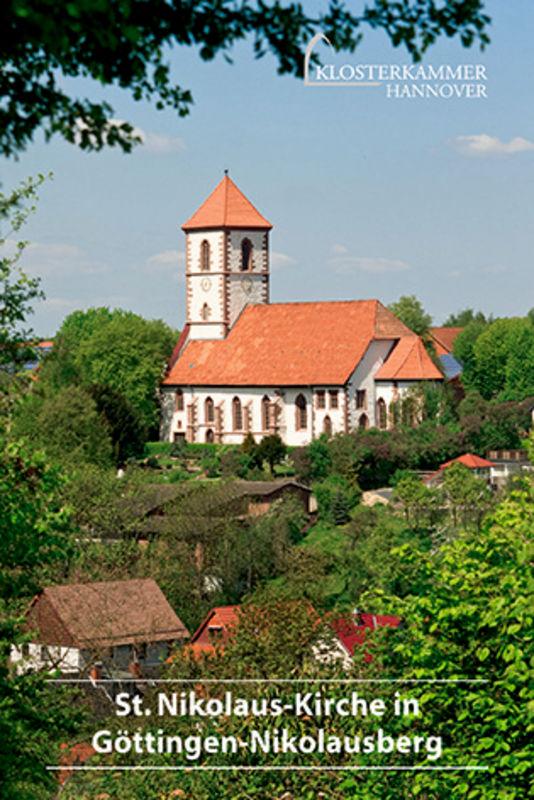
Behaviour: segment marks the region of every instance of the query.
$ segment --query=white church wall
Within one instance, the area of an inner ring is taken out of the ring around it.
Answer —
[[[377,388],[375,384],[374,377],[386,359],[391,349],[393,340],[376,340],[371,342],[365,353],[348,382],[349,406],[349,429],[353,430],[359,427],[361,417],[366,414],[370,427],[375,427],[377,423],[376,416],[376,402],[378,398]],[[356,390],[366,390],[366,408],[356,409]]]
[[[187,317],[190,323],[190,339],[222,339],[226,333],[225,324],[225,303],[224,246],[225,240],[223,231],[196,231],[187,233],[186,245]],[[209,270],[201,270],[201,248],[204,241],[208,242],[210,250]]]

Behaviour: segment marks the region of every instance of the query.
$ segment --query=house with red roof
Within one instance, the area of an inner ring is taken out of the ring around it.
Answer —
[[[216,189],[182,227],[186,238],[186,323],[170,360],[162,386],[162,438],[169,441],[208,442],[240,444],[248,433],[258,440],[269,434],[279,434],[288,445],[304,445],[323,433],[329,434],[374,426],[387,429],[392,423],[392,405],[420,381],[441,382],[444,376],[427,353],[422,341],[377,299],[328,302],[270,303],[270,263],[269,236],[272,227],[226,173]]]
[[[401,623],[401,618],[393,615],[379,615],[356,612],[352,616],[335,619],[332,623],[332,627],[339,642],[340,656],[345,664],[349,665],[357,648],[365,646],[367,639],[367,647],[364,653],[364,660],[369,663],[372,659],[372,654],[368,651],[369,645],[369,635],[372,631],[382,628],[397,628]]]
[[[427,478],[426,482],[430,484],[435,484],[440,483],[443,478],[445,470],[455,464],[460,464],[468,469],[476,476],[490,482],[491,474],[491,470],[496,466],[493,462],[472,453],[467,453],[455,458],[441,464],[438,470]]]
[[[190,641],[186,647],[195,655],[200,654],[212,653],[215,649],[226,641],[238,623],[239,619],[239,605],[230,605],[212,608],[192,636]]]

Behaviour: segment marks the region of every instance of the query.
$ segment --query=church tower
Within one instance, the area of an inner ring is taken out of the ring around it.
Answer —
[[[254,207],[225,172],[224,177],[207,199],[182,227],[186,235],[186,316],[189,327],[189,339],[224,339],[246,304],[269,303],[269,250],[268,237],[272,226]]]

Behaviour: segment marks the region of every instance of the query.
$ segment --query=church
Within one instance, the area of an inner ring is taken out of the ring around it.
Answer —
[[[240,444],[249,433],[258,441],[265,436],[276,433],[290,446],[304,445],[324,433],[328,435],[371,427],[386,429],[392,425],[392,406],[419,381],[439,382],[445,378],[426,351],[423,342],[377,299],[324,302],[270,303],[270,272],[269,237],[272,227],[226,174],[213,192],[182,227],[185,233],[186,323],[171,358],[161,387],[162,409],[161,437],[168,441]]]

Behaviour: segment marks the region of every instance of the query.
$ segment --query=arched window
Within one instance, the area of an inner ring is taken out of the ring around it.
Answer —
[[[387,407],[385,402],[383,398],[379,398],[377,402],[377,424],[380,429],[387,429]]]
[[[184,401],[183,392],[181,389],[177,389],[175,399],[175,410],[178,411],[183,411],[184,409]]]
[[[201,271],[210,271],[210,245],[207,240],[203,240],[200,247],[200,267]]]
[[[212,429],[210,428],[211,429],[207,429],[205,435],[205,439],[206,443],[213,443],[214,441],[214,433]]]
[[[307,404],[304,395],[300,394],[295,398],[296,418],[296,430],[302,430],[307,428]]]
[[[366,414],[362,414],[359,419],[359,428],[362,429],[367,429],[369,425],[369,420],[367,415]]]
[[[244,238],[241,243],[241,270],[246,271],[252,269],[252,257],[253,247],[252,243],[248,238]]]
[[[204,407],[205,413],[205,423],[212,423],[214,420],[214,403],[211,397],[207,397],[205,401]]]
[[[232,401],[232,409],[233,431],[241,431],[243,428],[243,415],[242,406],[241,402],[238,397],[234,397]]]
[[[332,422],[330,416],[327,415],[324,419],[323,424],[323,431],[329,438],[332,434]]]
[[[268,431],[270,427],[270,401],[268,396],[264,396],[261,402],[262,424],[262,431]]]
[[[208,321],[210,317],[211,313],[211,309],[207,303],[204,303],[201,310],[201,317],[203,321]]]

